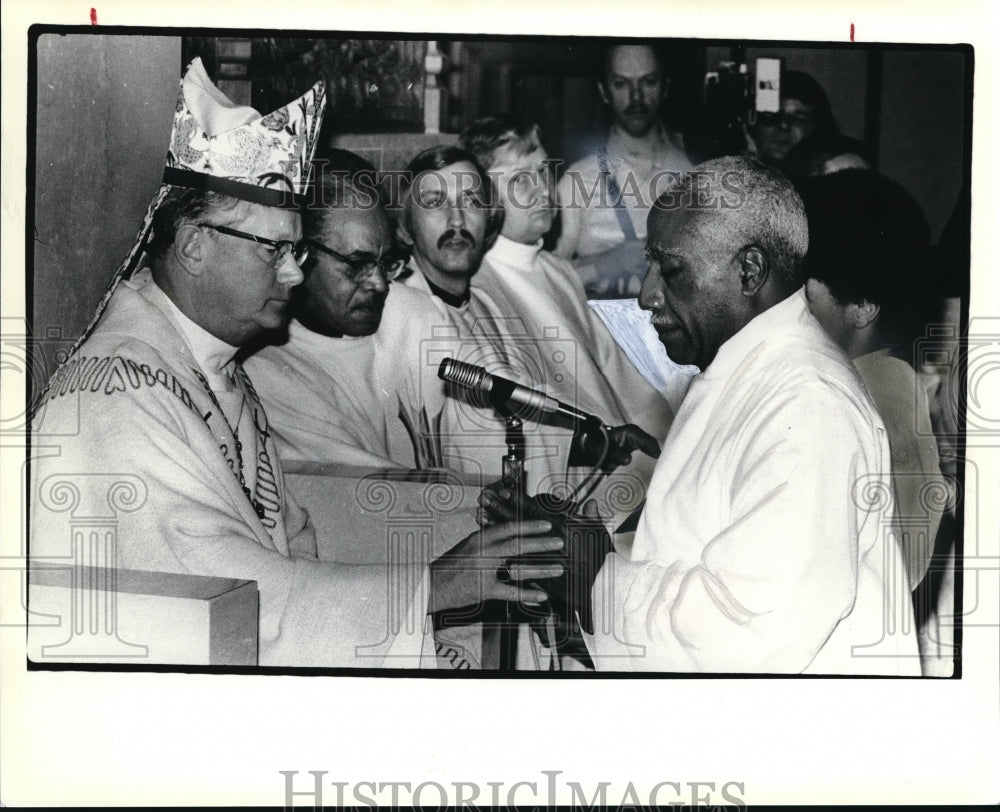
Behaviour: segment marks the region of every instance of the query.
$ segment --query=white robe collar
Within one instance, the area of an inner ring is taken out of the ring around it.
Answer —
[[[525,244],[514,241],[500,234],[493,246],[485,256],[485,260],[493,264],[501,264],[524,270],[534,267],[543,244],[542,238],[532,244]]]
[[[148,283],[143,286],[142,293],[147,300],[158,308],[170,319],[184,339],[195,360],[206,376],[211,388],[216,391],[231,391],[233,387],[232,376],[235,370],[235,357],[240,348],[231,345],[214,336],[187,317],[155,282],[150,275]],[[141,275],[149,273],[147,268],[135,275],[136,281],[143,281]]]
[[[783,331],[804,319],[813,322],[818,331],[822,331],[809,312],[803,289],[800,289],[787,298],[755,317],[733,336],[721,345],[715,357],[701,375],[703,379],[730,376],[749,354],[771,334]],[[818,341],[823,342],[823,335],[819,336]]]

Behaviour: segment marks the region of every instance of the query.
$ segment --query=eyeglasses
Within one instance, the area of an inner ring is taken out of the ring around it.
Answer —
[[[381,271],[391,283],[400,273],[405,265],[405,259],[398,257],[390,257],[376,258],[369,256],[350,258],[343,255],[315,240],[310,239],[305,241],[312,247],[331,256],[348,268],[342,273],[353,283],[359,283],[370,276],[377,270]]]
[[[309,255],[309,246],[305,240],[295,242],[287,240],[274,240],[224,226],[219,226],[206,223],[198,223],[199,226],[213,230],[222,234],[255,242],[266,246],[273,252],[270,261],[273,268],[278,270],[290,253],[297,264],[301,265]]]

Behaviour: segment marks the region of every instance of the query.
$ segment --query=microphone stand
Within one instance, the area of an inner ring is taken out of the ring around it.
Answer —
[[[516,670],[519,615],[516,604],[509,601],[501,601],[495,613],[488,613],[483,623],[482,641],[483,649],[483,663],[491,661],[496,663],[496,669],[503,672],[512,672]],[[493,402],[494,406],[505,420],[505,441],[507,445],[507,453],[502,459],[502,484],[516,494],[522,493],[525,486],[524,460],[525,456],[525,438],[522,421],[502,402]]]
[[[502,459],[502,481],[505,487],[510,488],[513,493],[521,494],[525,486],[524,460],[525,456],[525,439],[522,421],[504,405],[496,407],[505,419],[505,439],[507,446],[507,453]],[[510,672],[516,670],[518,633],[519,629],[517,606],[509,601],[504,601],[503,605],[498,638],[498,667],[500,671]],[[488,632],[484,628],[484,635]]]
[[[552,629],[547,625],[545,619],[528,613],[515,602],[502,601],[496,613],[498,620],[488,616],[483,625],[483,659],[497,662],[497,670],[504,672],[516,672],[519,630],[522,624],[530,624],[548,644],[553,651],[554,662],[559,661]],[[504,399],[500,396],[490,398],[493,406],[505,420],[505,438],[507,453],[502,459],[502,484],[517,496],[517,519],[524,518],[522,514],[522,496],[526,496],[526,481],[524,467],[526,443],[522,420],[511,411]],[[551,619],[551,614],[546,614],[545,618]]]

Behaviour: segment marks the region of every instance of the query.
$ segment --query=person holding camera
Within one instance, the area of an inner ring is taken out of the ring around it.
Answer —
[[[824,139],[837,135],[838,129],[834,120],[827,94],[813,77],[801,71],[787,70],[781,76],[779,112],[759,112],[754,124],[748,129],[756,156],[766,165],[785,171],[789,154],[795,146],[810,136]]]

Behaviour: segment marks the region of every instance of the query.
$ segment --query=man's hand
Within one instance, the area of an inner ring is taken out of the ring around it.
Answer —
[[[591,590],[606,557],[614,549],[610,537],[599,516],[596,503],[591,499],[584,504],[582,514],[571,515],[565,523],[566,555],[566,573],[556,582],[561,588],[549,589],[550,596],[549,601],[557,613],[572,627],[575,614],[578,618],[580,626],[589,634],[593,634]]]
[[[547,535],[552,529],[552,523],[542,519],[522,522],[507,522],[495,525],[470,534],[447,553],[431,564],[431,612],[476,605],[488,600],[499,600],[535,604],[544,602],[549,595],[536,585],[525,586],[521,583],[557,578],[563,574],[563,566],[557,562],[564,544],[559,536]],[[533,554],[539,557],[533,561],[522,558]]]
[[[602,470],[610,472],[620,466],[631,464],[633,451],[639,450],[653,458],[658,458],[661,449],[656,439],[635,424],[626,424],[609,429],[607,451],[602,462],[601,456],[604,451],[604,442],[601,433],[594,431],[584,431],[574,437],[569,460],[570,465],[584,465],[593,466],[601,462]]]
[[[540,585],[547,591],[549,604],[563,626],[571,629],[575,627],[575,615],[579,615],[580,624],[588,633],[592,633],[591,588],[607,555],[614,548],[599,515],[595,501],[589,500],[580,512],[578,505],[563,502],[549,495],[534,497],[515,493],[500,482],[484,489],[480,496],[480,508],[477,518],[485,527],[495,521],[509,521],[520,514],[527,516],[544,514],[551,516],[553,529],[566,539],[564,550],[545,556],[548,562],[555,560],[563,562],[564,574]]]

